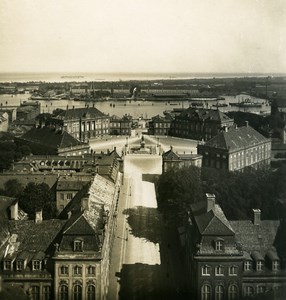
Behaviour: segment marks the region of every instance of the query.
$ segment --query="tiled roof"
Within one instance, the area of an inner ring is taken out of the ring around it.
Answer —
[[[229,121],[233,120],[231,119],[226,115],[219,110],[208,109],[198,108],[194,108],[190,107],[186,109],[180,114],[181,117],[185,117],[203,120],[208,120],[221,121],[219,122],[225,121]]]
[[[173,118],[168,114],[165,116],[163,116],[157,115],[153,117],[152,116],[152,121],[155,122],[169,122],[173,120]]]
[[[236,236],[238,240],[241,244],[243,249],[244,250],[250,253],[254,251],[258,251],[263,257],[273,246],[279,226],[280,221],[272,220],[262,220],[260,225],[255,225],[249,220],[240,220],[238,221],[229,221],[231,225],[235,232]]]
[[[222,210],[219,205],[215,204],[214,208],[210,210],[207,212],[199,214],[194,213],[195,215],[195,220],[200,233],[203,235],[216,235],[214,236],[223,235],[234,235],[234,232],[229,222],[226,218]],[[192,211],[194,208],[194,206],[192,206]]]
[[[10,235],[11,236],[8,248],[7,254],[12,256],[14,252],[18,254],[24,251],[31,252],[36,252],[41,251],[45,253],[62,228],[66,221],[55,219],[51,220],[44,220],[40,223],[34,223],[36,222],[31,220],[17,221],[9,221]]]
[[[171,148],[170,150],[169,150],[162,154],[163,159],[174,160],[180,160],[180,159],[179,155],[175,153]]]
[[[82,145],[83,143],[73,137],[68,133],[65,131],[54,131],[56,130],[48,127],[38,128],[33,127],[20,138],[21,139],[31,142],[40,144],[44,146],[58,148],[62,148],[74,146]]]
[[[80,178],[68,176],[61,176],[58,181],[57,184],[56,190],[59,191],[67,191],[65,190],[73,191],[71,190],[78,191],[80,190],[91,181],[91,177],[90,175],[90,180],[81,180]]]
[[[227,131],[223,131],[219,133],[219,134],[208,141],[204,144],[205,146],[222,149],[228,149],[229,151],[233,151],[247,147],[253,146],[264,142],[271,141],[266,138],[250,126],[243,126],[245,127],[231,128]]]
[[[106,116],[106,115],[94,107],[86,107],[84,108],[80,108],[68,109],[60,114],[56,117],[57,119],[68,120],[83,118],[88,117],[102,117]]]

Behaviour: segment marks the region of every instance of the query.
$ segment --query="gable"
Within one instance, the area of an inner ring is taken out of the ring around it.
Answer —
[[[74,220],[71,224],[67,224],[70,226],[66,226],[66,227],[63,233],[67,235],[94,235],[95,233],[94,231],[88,222],[85,218],[83,214],[80,215],[82,216],[80,216]],[[69,223],[68,221],[67,223]]]

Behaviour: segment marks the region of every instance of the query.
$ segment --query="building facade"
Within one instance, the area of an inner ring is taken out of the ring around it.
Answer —
[[[124,135],[129,136],[131,135],[132,123],[132,117],[129,115],[125,115],[121,118],[115,115],[112,115],[110,119],[110,132],[109,130],[110,135]]]
[[[221,111],[217,110],[198,108],[193,108],[189,108],[184,110],[178,115],[176,115],[173,121],[169,132],[171,136],[177,136],[177,137],[193,139],[198,140],[208,140],[215,136],[224,128],[230,128],[233,124],[233,120],[228,117],[223,113]]]
[[[101,112],[94,107],[86,107],[84,108],[76,108],[68,109],[60,114],[55,118],[53,120],[54,123],[61,127],[75,138],[83,142],[90,140],[88,139],[99,137],[105,135],[109,135],[110,121],[110,117]]]
[[[282,222],[277,221],[260,220],[260,210],[255,208],[253,221],[246,220],[231,221],[227,220],[220,206],[215,203],[215,196],[211,194],[206,194],[206,200],[192,205],[189,220],[189,226],[187,230],[186,245],[186,262],[188,278],[191,286],[192,299],[210,300],[213,299],[226,299],[233,300],[265,293],[274,289],[286,287],[285,256],[285,251],[277,246],[278,235],[282,240],[281,231]]]
[[[173,120],[173,118],[169,115],[167,115],[163,117],[159,115],[156,116],[152,118],[152,119],[149,123],[148,134],[153,135],[169,135],[170,133],[171,124]]]
[[[197,150],[203,157],[203,166],[232,171],[236,171],[251,167],[256,169],[270,165],[271,151],[271,139],[266,138],[251,127],[247,123],[246,126],[235,128],[226,129],[210,140],[205,143],[198,144]]]

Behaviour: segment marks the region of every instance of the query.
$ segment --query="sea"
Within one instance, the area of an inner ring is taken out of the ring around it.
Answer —
[[[22,73],[18,72],[12,73],[6,73],[2,72],[0,75],[0,83],[23,82],[74,82],[72,81],[80,82],[103,81],[116,81],[139,80],[149,81],[154,80],[182,79],[209,78],[224,78],[231,77],[229,78],[242,77],[257,77],[280,76],[285,76],[285,74],[281,74],[275,73],[276,74],[252,73],[184,73],[115,73],[82,73],[78,72],[74,73],[56,72],[42,72],[34,73],[28,72]]]

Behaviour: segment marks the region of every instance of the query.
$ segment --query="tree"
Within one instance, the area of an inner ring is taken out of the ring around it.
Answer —
[[[4,185],[4,194],[7,196],[11,197],[15,197],[19,196],[22,192],[23,191],[23,187],[21,183],[16,179],[11,179],[7,181],[6,181]]]
[[[36,210],[43,210],[43,219],[47,219],[55,217],[56,211],[55,206],[55,202],[52,194],[48,185],[44,183],[39,184],[33,183],[35,182],[30,182],[24,189],[23,191],[17,198],[19,202],[19,206],[28,214],[29,218],[34,218]]]

